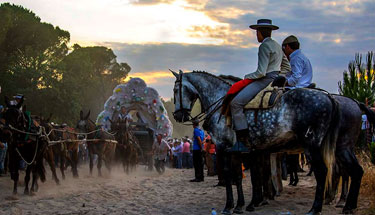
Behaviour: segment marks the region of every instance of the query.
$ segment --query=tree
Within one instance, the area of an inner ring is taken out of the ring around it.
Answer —
[[[104,103],[115,86],[125,79],[130,70],[130,66],[125,63],[117,63],[116,57],[111,49],[104,47],[82,47],[74,45],[72,52],[68,54],[69,49],[70,33],[48,23],[41,22],[40,18],[31,11],[20,6],[5,3],[0,5],[0,85],[2,89],[2,95],[12,96],[17,93],[25,94],[27,107],[33,114],[38,114],[48,115],[53,112],[53,120],[59,122],[76,123],[79,111],[83,109],[91,109],[93,116],[103,109]]]
[[[342,95],[358,100],[358,101],[370,104],[374,104],[375,100],[375,84],[374,80],[375,76],[374,71],[375,64],[375,60],[373,56],[373,52],[368,52],[366,59],[366,64],[362,64],[362,54],[355,54],[355,60],[349,63],[348,70],[343,73],[343,82],[338,82],[340,96]]]
[[[82,47],[76,44],[75,44],[72,52],[64,58],[59,67],[58,73],[61,78],[59,82],[59,88],[64,89],[61,93],[62,100],[66,101],[70,108],[65,114],[77,116],[81,109],[90,109],[94,116],[103,110],[103,106],[108,97],[112,95],[112,92],[115,86],[121,83],[127,76],[131,69],[129,65],[125,63],[118,63],[115,55],[112,50],[106,47],[97,46],[91,47]]]
[[[349,63],[348,70],[343,73],[343,84],[340,80],[339,84],[338,82],[340,94],[357,100],[366,104],[374,105],[375,99],[375,76],[374,72],[375,64],[375,60],[373,57],[373,52],[368,52],[366,59],[366,64],[362,64],[362,55],[358,54],[355,55],[355,60]],[[367,137],[368,135],[367,130],[362,130],[357,144],[357,147],[364,149],[368,147],[371,149],[372,145],[368,145],[368,141]]]
[[[1,31],[0,29],[0,83],[4,90],[4,93],[11,94],[18,92],[35,96],[39,93],[39,90],[50,87],[50,83],[54,77],[54,72],[58,63],[64,58],[68,51],[67,44],[71,38],[69,32],[62,30],[58,27],[55,27],[50,24],[41,22],[40,18],[30,11],[20,6],[12,5],[6,2],[0,6],[0,13],[2,17],[0,20]]]

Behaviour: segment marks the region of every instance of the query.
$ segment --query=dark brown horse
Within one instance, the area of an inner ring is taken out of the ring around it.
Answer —
[[[36,182],[39,177],[44,183],[45,179],[45,171],[43,163],[43,155],[48,143],[43,135],[42,128],[36,125],[29,115],[21,111],[20,108],[22,106],[23,100],[16,105],[11,105],[7,97],[6,96],[5,101],[7,108],[2,116],[5,123],[5,127],[10,129],[12,132],[12,137],[8,147],[9,153],[9,170],[11,175],[11,179],[14,181],[13,194],[16,196],[19,177],[20,160],[23,160],[27,165],[25,179],[25,187],[24,194],[30,194],[37,190]],[[29,186],[31,171],[33,174],[31,190],[29,190]]]
[[[50,122],[51,115],[48,119],[40,118],[41,125],[45,128],[49,141],[52,141],[50,145],[48,146],[45,154],[45,158],[49,164],[52,172],[53,178],[59,185],[59,180],[56,174],[55,163],[55,158],[58,158],[60,167],[61,174],[63,179],[65,179],[65,171],[68,161],[72,167],[73,177],[78,178],[78,172],[77,168],[78,162],[78,152],[79,144],[78,139],[73,128],[66,126],[52,125]],[[56,140],[58,142],[52,142]]]
[[[116,160],[120,161],[122,163],[124,170],[128,175],[130,169],[130,171],[131,171],[135,170],[138,160],[138,153],[137,148],[138,145],[137,140],[130,129],[129,128],[129,124],[127,120],[127,119],[123,120],[119,120],[115,122],[111,122],[111,130],[116,133],[115,134],[116,139],[118,143],[116,149]]]
[[[84,118],[82,110],[80,113],[80,119],[77,124],[77,130],[86,136],[89,153],[90,165],[90,174],[92,174],[93,164],[93,156],[94,154],[98,155],[98,162],[97,166],[98,170],[98,175],[102,177],[101,169],[103,160],[105,161],[105,165],[109,172],[111,171],[111,167],[112,161],[114,157],[116,146],[116,142],[114,136],[108,132],[104,131],[100,126],[96,126],[94,122],[89,119],[90,114],[90,110]]]

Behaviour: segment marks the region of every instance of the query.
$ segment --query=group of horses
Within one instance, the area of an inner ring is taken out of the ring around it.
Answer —
[[[78,170],[79,156],[88,152],[90,171],[91,175],[93,171],[94,159],[94,155],[97,155],[97,160],[98,176],[102,175],[101,168],[103,160],[109,172],[113,164],[119,163],[122,164],[125,172],[128,173],[136,168],[138,157],[138,153],[140,149],[136,139],[129,128],[128,122],[119,120],[112,122],[112,129],[111,133],[102,129],[89,119],[90,115],[90,111],[84,116],[81,110],[80,117],[75,128],[65,126],[57,125],[50,122],[51,115],[46,119],[40,116],[31,115],[23,104],[23,99],[15,105],[11,104],[6,96],[5,98],[6,109],[1,113],[0,124],[0,141],[8,143],[7,158],[7,165],[5,166],[9,171],[11,178],[14,182],[13,193],[16,196],[19,177],[20,164],[22,160],[26,164],[25,175],[25,187],[24,194],[33,194],[38,191],[38,180],[44,182],[46,179],[46,173],[43,161],[47,161],[51,170],[53,180],[59,185],[60,181],[56,173],[56,165],[55,160],[59,162],[62,178],[65,179],[65,171],[70,164],[73,177],[78,178]],[[28,186],[32,175],[32,180],[31,187]]]
[[[268,109],[244,110],[248,123],[252,146],[249,153],[242,153],[230,150],[236,141],[233,129],[227,126],[225,117],[221,116],[219,109],[222,104],[222,100],[230,88],[238,79],[225,76],[217,76],[204,72],[178,73],[171,71],[176,78],[174,90],[175,111],[173,115],[177,122],[185,122],[193,120],[190,114],[196,100],[200,99],[202,114],[207,115],[204,119],[203,127],[211,136],[217,145],[218,150],[224,158],[224,174],[226,189],[226,204],[222,214],[231,214],[233,209],[233,213],[242,213],[245,202],[242,187],[242,172],[241,163],[249,162],[252,187],[252,199],[246,209],[248,211],[253,211],[255,207],[268,204],[268,200],[273,200],[276,194],[271,178],[270,163],[271,153],[287,152],[292,154],[305,153],[313,171],[316,181],[315,199],[311,209],[307,214],[312,215],[321,214],[323,204],[332,201],[335,197],[340,175],[343,179],[343,186],[347,189],[350,177],[350,189],[342,191],[347,194],[343,208],[343,214],[351,214],[356,210],[363,170],[359,163],[353,150],[360,133],[362,113],[366,114],[370,124],[375,125],[375,113],[363,104],[347,97],[331,94],[319,89],[296,89],[285,92],[276,104]],[[238,196],[237,204],[234,208],[232,184],[236,184]]]

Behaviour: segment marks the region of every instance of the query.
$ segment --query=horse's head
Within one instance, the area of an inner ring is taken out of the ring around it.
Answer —
[[[20,109],[21,106],[22,108],[23,99],[16,105],[11,105],[9,101],[8,97],[5,97],[5,103],[7,108],[6,109],[3,114],[3,118],[5,121],[5,123],[19,129],[24,129],[26,126],[26,119],[23,112]]]
[[[197,93],[195,88],[194,87],[186,78],[183,74],[183,71],[182,73],[181,69],[179,74],[173,71],[171,71],[176,78],[174,89],[174,98],[175,110],[173,114],[174,117],[176,121],[181,122],[185,122],[190,120],[191,119],[191,115],[190,114],[193,107],[198,97],[198,93]]]
[[[80,119],[77,123],[76,127],[79,132],[82,133],[88,133],[90,128],[89,123],[90,110],[84,118],[83,113],[83,112],[81,109],[80,114]]]
[[[50,122],[52,115],[52,114],[51,112],[48,118],[45,118],[42,116],[39,117],[40,121],[40,126],[41,124],[42,128],[43,126],[47,134],[53,129],[53,125]],[[51,135],[54,136],[54,135],[55,134]]]

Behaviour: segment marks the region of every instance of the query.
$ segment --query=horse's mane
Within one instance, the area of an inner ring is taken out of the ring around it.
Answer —
[[[220,78],[230,80],[234,82],[237,82],[243,80],[240,78],[235,76],[229,75],[219,75]]]
[[[218,79],[225,83],[229,85],[233,85],[227,81],[220,76],[217,76],[213,74],[209,73],[205,71],[196,71],[194,69],[192,73],[205,74]]]

